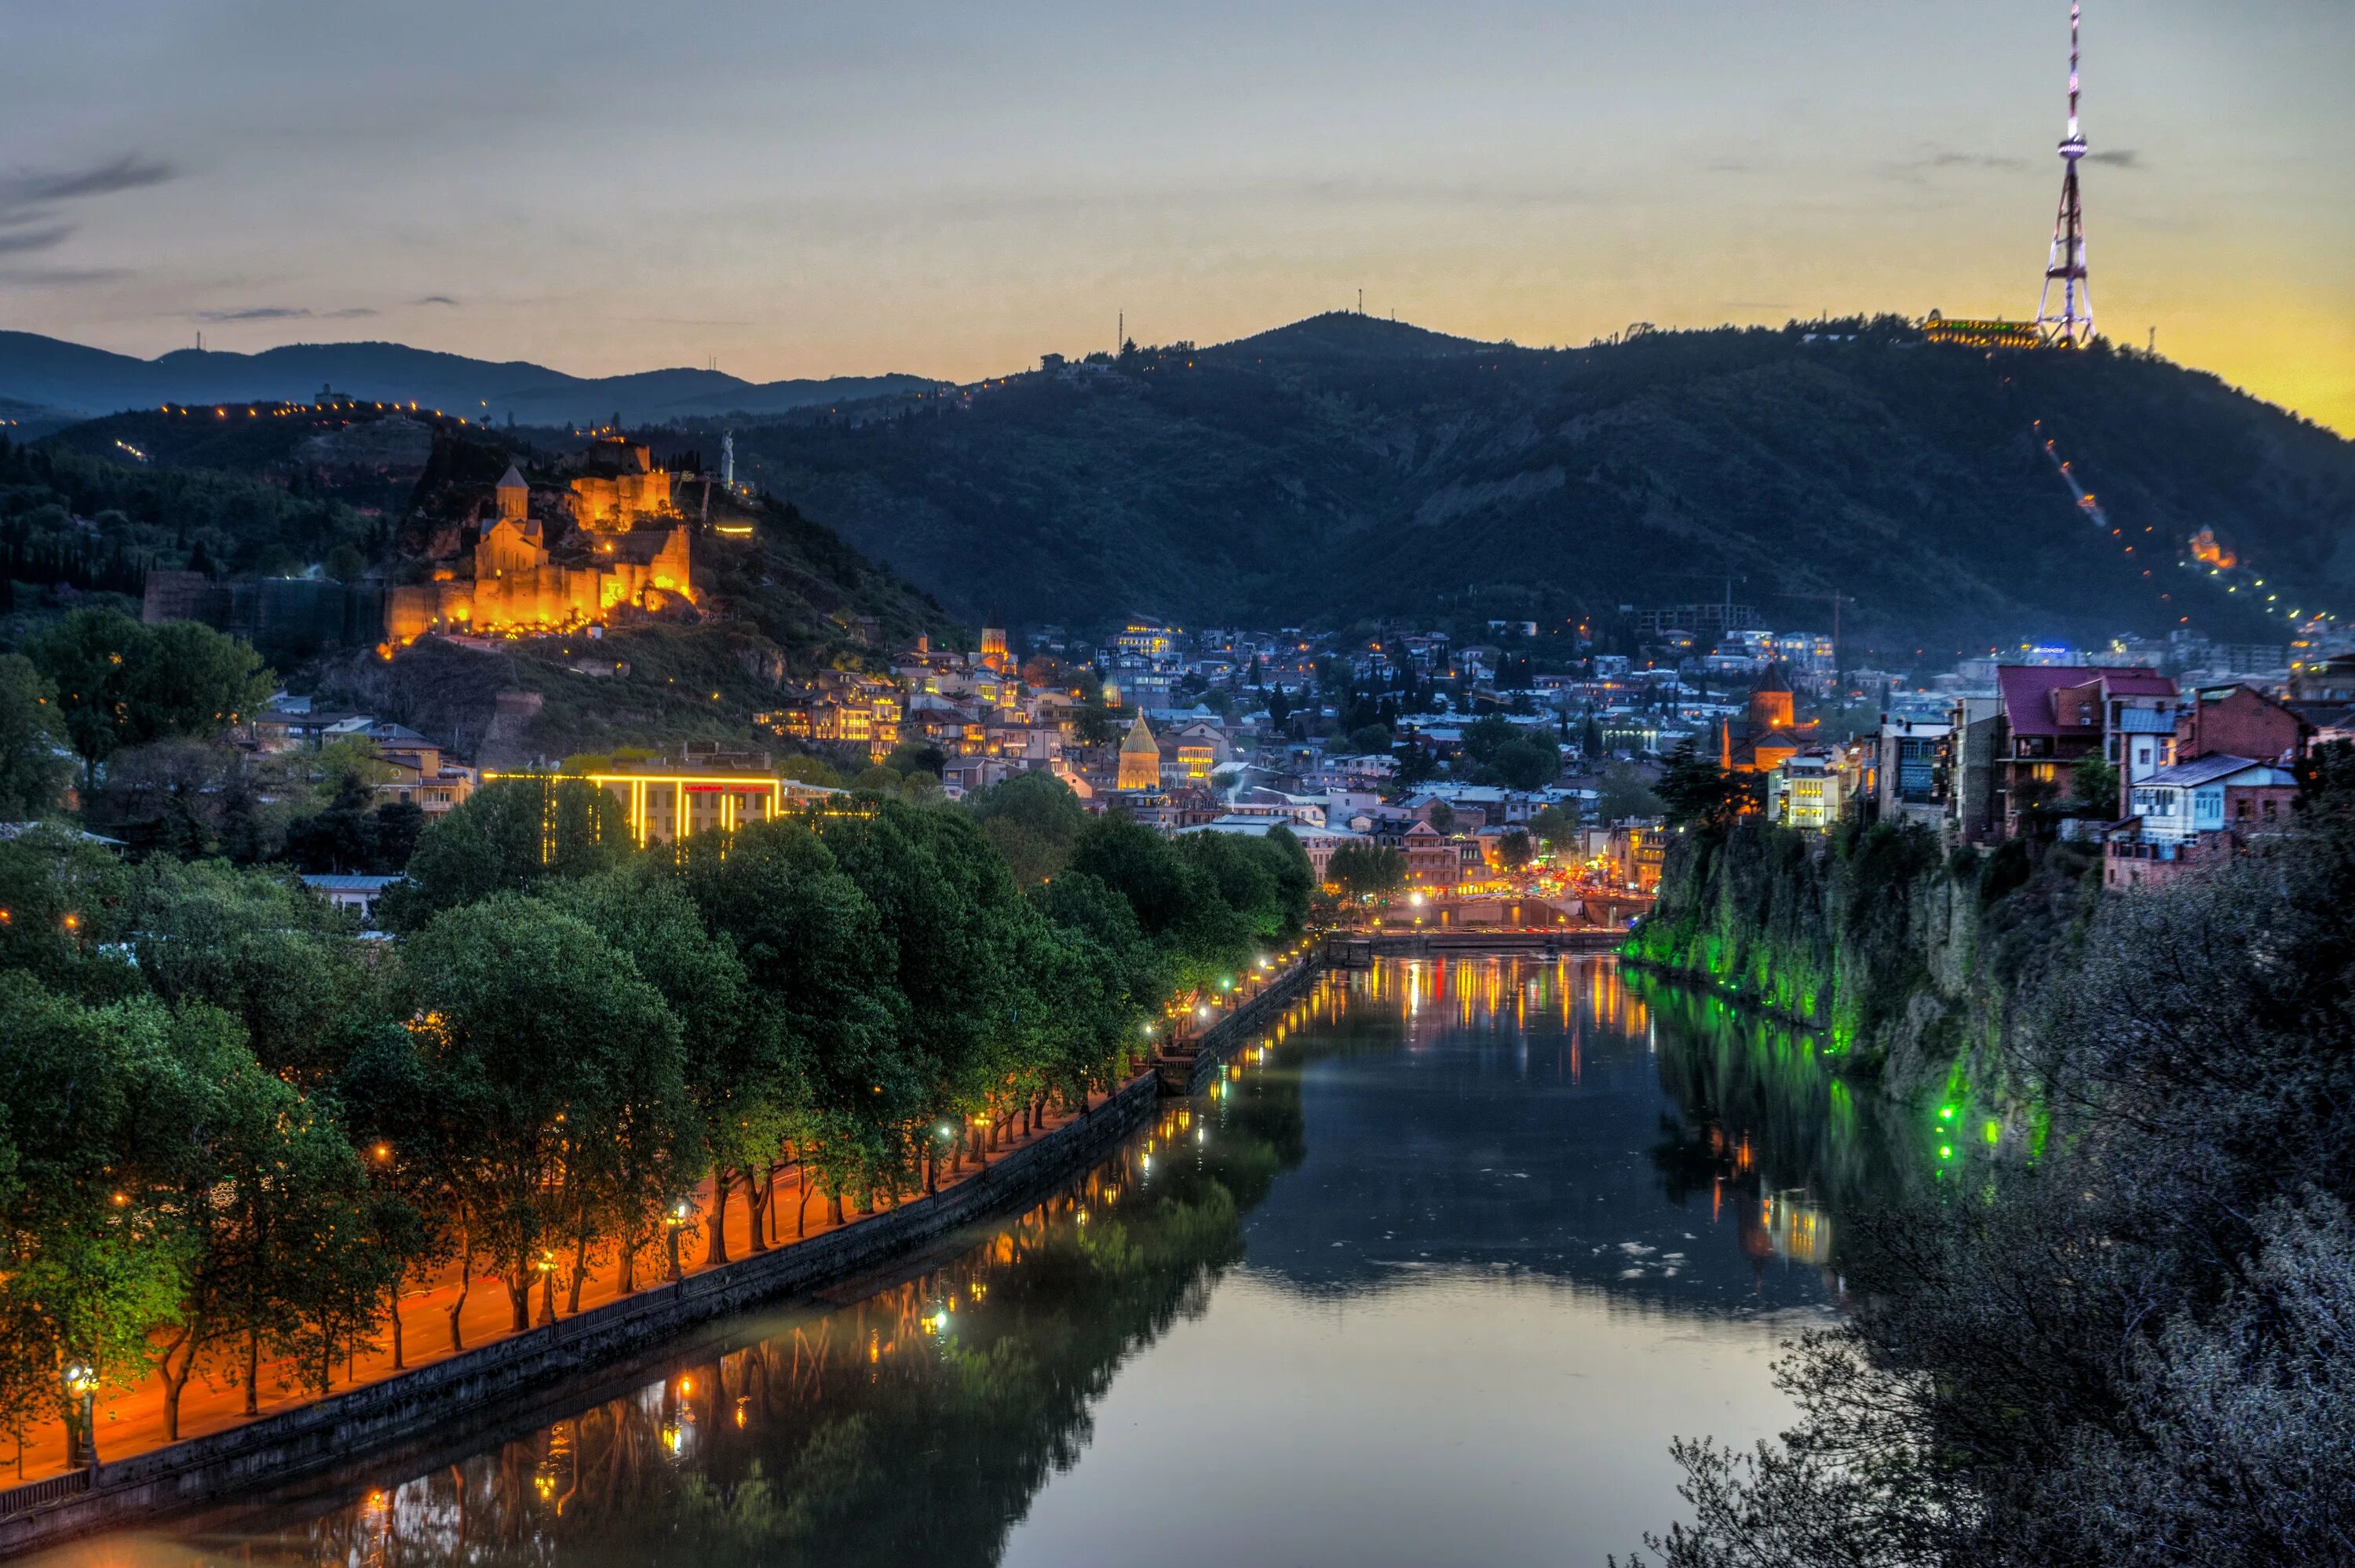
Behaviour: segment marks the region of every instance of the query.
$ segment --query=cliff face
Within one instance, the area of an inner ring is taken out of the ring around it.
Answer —
[[[2060,845],[2033,863],[2025,844],[1943,855],[1934,836],[1919,827],[1875,826],[1819,838],[1747,820],[1723,831],[1687,829],[1669,845],[1657,908],[1630,938],[1628,957],[1685,975],[1812,1030],[1815,1048],[1849,1077],[1877,1078],[1885,1096],[1902,1100],[1951,1095],[1966,1083],[1979,1095],[2010,1099],[2016,1057],[2040,982],[2073,950],[2099,888],[2083,854]]]

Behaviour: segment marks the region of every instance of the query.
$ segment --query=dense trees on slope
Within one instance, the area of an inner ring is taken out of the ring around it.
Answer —
[[[1402,616],[1475,628],[1508,613],[1553,629],[1583,613],[1606,625],[1623,602],[1677,603],[1717,594],[1710,574],[1732,575],[1774,621],[1822,615],[1835,588],[1858,601],[1845,626],[1853,645],[1952,652],[2031,624],[2105,636],[2123,629],[2273,624],[2174,564],[2187,538],[2211,522],[2275,582],[2355,591],[2328,525],[2355,516],[2355,447],[2201,376],[2135,353],[1987,356],[1861,322],[1856,344],[1806,343],[1800,331],[1660,332],[1624,344],[1557,351],[1394,338],[1380,322],[1330,318],[1183,356],[1144,353],[1085,384],[1024,376],[962,407],[889,419],[797,419],[738,434],[769,486],[973,614],[995,606],[1020,620],[1085,624],[1109,605],[1147,605],[1184,621]],[[2121,526],[2143,540],[2133,556],[2085,522],[2042,449],[2051,437]]]
[[[0,842],[0,1424],[80,1411],[69,1373],[120,1388],[158,1370],[173,1404],[193,1377],[226,1375],[255,1399],[264,1358],[291,1366],[302,1387],[327,1388],[349,1348],[420,1332],[391,1309],[402,1286],[442,1267],[502,1290],[517,1327],[577,1307],[587,1270],[615,1259],[634,1284],[697,1234],[718,1262],[727,1206],[751,1204],[756,1248],[807,1224],[773,1202],[779,1173],[796,1165],[836,1213],[898,1201],[1133,1066],[1162,1007],[1224,981],[1297,933],[1307,909],[1308,863],[1291,837],[1162,839],[1120,818],[1076,820],[1059,800],[1030,800],[1031,837],[1063,870],[1018,880],[986,828],[1017,814],[1005,799],[974,812],[864,796],[858,811],[759,824],[642,852],[631,846],[604,794],[581,783],[497,783],[424,832],[392,919],[407,934],[395,945],[364,944],[303,889],[266,871],[158,855],[130,864],[54,827]]]

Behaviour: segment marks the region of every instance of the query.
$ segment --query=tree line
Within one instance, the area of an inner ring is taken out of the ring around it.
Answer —
[[[352,1354],[428,1331],[462,1347],[458,1308],[437,1325],[404,1321],[394,1304],[429,1277],[503,1294],[515,1328],[575,1309],[591,1271],[612,1266],[625,1290],[673,1271],[690,1245],[725,1262],[729,1209],[747,1204],[755,1251],[800,1233],[815,1200],[837,1218],[905,1200],[1133,1067],[1167,1007],[1226,982],[1297,934],[1308,911],[1309,867],[1290,835],[1165,839],[1120,816],[1083,820],[1060,838],[1053,874],[1018,878],[975,811],[861,795],[851,809],[636,849],[613,797],[581,779],[496,782],[426,830],[382,916],[398,939],[368,943],[282,871],[155,854],[134,864],[55,826],[0,844],[0,1417],[18,1431],[48,1411],[65,1417],[77,1457],[89,1453],[80,1383],[119,1389],[159,1376],[170,1432],[190,1381],[225,1375],[256,1409],[268,1361],[311,1392],[331,1388]],[[799,1206],[779,1202],[781,1178],[798,1172]]]

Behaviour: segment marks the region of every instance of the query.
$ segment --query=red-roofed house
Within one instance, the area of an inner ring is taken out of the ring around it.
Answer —
[[[1967,704],[1956,713],[1960,780],[1954,795],[1955,830],[1964,842],[1985,843],[2017,836],[2023,809],[2062,801],[2071,794],[2070,771],[2088,757],[2101,757],[2118,767],[2122,789],[2173,763],[2179,691],[2172,678],[2144,668],[2003,665],[1997,669],[1998,694],[1993,705]]]

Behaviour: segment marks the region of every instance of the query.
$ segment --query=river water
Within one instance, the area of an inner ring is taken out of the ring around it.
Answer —
[[[762,1315],[629,1387],[526,1419],[421,1473],[398,1467],[324,1497],[262,1502],[176,1529],[101,1538],[36,1559],[45,1564],[838,1564],[1316,1568],[1316,1564],[1595,1564],[1679,1515],[1670,1438],[1708,1434],[1745,1446],[1789,1416],[1769,1377],[1778,1343],[1838,1310],[1839,1213],[1892,1181],[1876,1129],[1816,1064],[1813,1041],[1623,971],[1612,958],[1472,957],[1380,962],[1371,972],[1329,976],[1209,1096],[1174,1105],[1078,1187],[909,1272]]]

